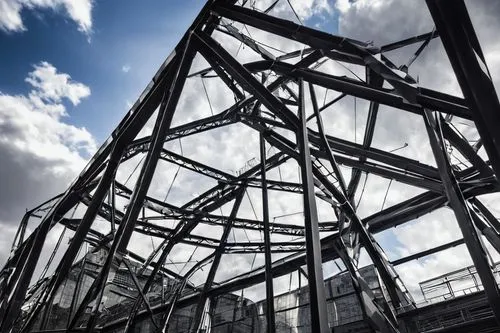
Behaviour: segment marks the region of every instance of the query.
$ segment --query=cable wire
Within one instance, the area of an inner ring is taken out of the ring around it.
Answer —
[[[393,179],[391,179],[387,188],[384,198],[382,205],[381,210],[383,210],[384,206],[385,205],[389,190],[392,183]]]

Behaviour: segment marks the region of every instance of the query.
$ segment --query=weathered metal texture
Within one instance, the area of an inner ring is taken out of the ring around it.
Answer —
[[[105,332],[120,329],[130,333],[140,321],[149,320],[157,331],[167,332],[176,311],[195,304],[190,330],[197,333],[214,315],[218,297],[261,283],[265,284],[267,303],[265,314],[268,332],[276,332],[273,283],[277,277],[296,272],[308,279],[311,328],[314,332],[331,332],[323,281],[322,263],[337,259],[344,261],[365,320],[377,332],[400,332],[398,318],[417,309],[394,267],[465,243],[472,258],[494,316],[500,321],[500,294],[480,235],[484,236],[494,249],[500,251],[500,223],[477,196],[500,191],[497,176],[500,171],[500,105],[477,38],[462,0],[426,0],[437,28],[431,32],[378,47],[313,29],[269,15],[278,1],[262,12],[228,0],[209,0],[177,46],[127,115],[66,192],[27,212],[20,224],[8,261],[0,274],[0,331],[9,333],[16,324],[23,331],[48,330],[53,300],[67,280],[84,242],[108,252],[101,265],[93,274],[93,281],[87,290],[80,286],[73,291],[65,329]],[[240,123],[258,132],[260,161],[237,174],[232,174],[170,150],[164,144],[193,135],[230,126]],[[390,262],[373,235],[446,206],[452,207],[464,237]],[[381,105],[423,117],[437,167],[371,146]],[[218,77],[234,96],[234,103],[219,113],[171,128],[173,116],[182,113],[178,105],[186,79]],[[408,69],[434,38],[441,38],[465,98],[460,98],[417,86],[417,82],[408,73]],[[160,160],[218,183],[180,206],[154,197],[148,191]],[[356,198],[363,174],[381,177],[426,190],[415,197],[402,201],[364,218],[358,217]],[[327,132],[321,113],[348,96],[369,101],[363,139],[360,144]],[[123,263],[131,276],[136,295],[126,312],[127,316],[104,323],[100,304],[111,278],[119,269]],[[46,237],[57,223],[74,233],[53,275],[47,280],[29,288]],[[303,225],[269,220],[270,193],[292,193],[303,197]],[[264,265],[226,281],[214,281],[224,254],[264,254]],[[165,264],[178,244],[200,247],[209,253],[183,274],[168,269]],[[304,44],[301,49],[276,55],[273,49],[250,36],[247,25],[266,33]],[[386,291],[377,299],[357,269],[361,248],[366,250]],[[474,120],[489,159],[485,160],[451,123],[452,118]],[[263,219],[241,218],[237,213],[248,188],[260,188]],[[326,60],[364,66],[365,80],[333,75],[320,70]],[[136,181],[130,188],[115,179],[119,165],[140,155],[145,156]],[[160,238],[162,243],[143,258],[130,250],[128,246],[133,233]],[[243,64],[217,40],[214,31],[248,48],[259,60]],[[167,277],[177,281],[170,298],[159,304],[151,304],[150,294],[157,277]],[[289,162],[299,165],[300,182],[269,179],[268,172]],[[383,53],[419,43],[417,50],[406,63],[397,66]],[[263,233],[263,240],[229,240],[232,229]],[[450,145],[466,159],[467,166],[452,165],[444,145]],[[221,237],[192,233],[198,225],[222,227]],[[211,262],[204,285],[198,288],[190,283],[191,277]],[[317,204],[320,200],[331,206],[329,222],[318,222]],[[316,92],[318,88],[336,91],[339,95],[319,106]],[[138,134],[158,108],[153,134],[136,139]],[[28,220],[42,211],[45,215],[30,236],[26,236]],[[190,74],[192,61],[199,54],[210,66]],[[92,225],[97,217],[109,222],[111,232],[105,235]],[[67,213],[80,204],[85,209],[81,218],[68,217]],[[232,211],[226,215],[215,211],[232,202]],[[86,258],[75,281],[83,282]],[[306,109],[308,91],[312,112],[308,116]],[[266,150],[266,143],[278,152],[271,156]],[[351,177],[346,181],[342,168],[349,168]],[[24,312],[20,309],[27,300],[32,307]],[[125,200],[128,204],[119,210],[117,200]],[[272,254],[288,254],[275,262]],[[236,313],[234,309],[230,328],[234,329]],[[137,262],[141,269],[132,271],[132,262]],[[165,220],[175,221],[173,226],[161,224]],[[146,209],[155,216],[143,216]],[[86,309],[91,305],[93,310],[87,316]]]

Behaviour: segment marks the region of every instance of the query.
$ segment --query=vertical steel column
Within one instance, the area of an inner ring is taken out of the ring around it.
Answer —
[[[426,0],[429,9],[459,83],[464,96],[471,109],[480,136],[497,177],[500,175],[500,131],[497,130],[500,123],[500,103],[497,95],[481,48],[463,0]]]
[[[489,302],[498,323],[500,323],[500,292],[489,263],[486,252],[482,245],[481,240],[473,223],[471,217],[467,204],[453,173],[450,165],[444,144],[439,118],[436,118],[430,111],[426,110],[424,116],[424,120],[428,134],[432,150],[435,158],[449,203],[455,214],[458,223],[463,235],[464,240],[485,290]]]
[[[266,169],[265,161],[266,163],[266,156],[264,135],[261,131],[259,134],[260,148],[260,164],[261,168],[262,192],[263,219],[264,231],[265,264],[266,304],[266,310],[267,332],[272,333],[276,331],[275,325],[274,302],[274,294],[272,270],[271,242],[270,235],[269,217],[268,196]]]
[[[387,303],[384,304],[387,314],[382,311],[374,301],[375,297],[372,291],[362,277],[355,268],[354,264],[357,260],[355,256],[359,249],[354,248],[350,242],[347,242],[345,238],[353,238],[351,235],[355,234],[359,241],[359,233],[352,230],[348,231],[344,229],[342,224],[348,221],[344,211],[342,211],[340,217],[343,223],[339,221],[340,237],[340,241],[343,247],[341,248],[333,244],[335,250],[344,263],[351,276],[354,289],[356,292],[364,317],[367,318],[370,324],[374,329],[379,330],[382,328],[387,332],[398,332],[394,325],[397,325],[397,321]],[[339,181],[344,201],[347,201],[349,192],[346,188],[345,183],[329,144],[325,134],[322,118],[318,108],[315,91],[313,85],[309,83],[312,104],[314,113],[317,119],[318,133],[321,139],[329,161]],[[342,237],[342,233],[346,231],[349,233],[349,237]],[[370,131],[368,127],[366,132]]]
[[[104,265],[102,269],[91,288],[79,307],[71,324],[72,327],[87,305],[89,303],[96,298],[99,299],[102,297],[108,275],[116,252],[122,254],[126,253],[128,242],[132,234],[135,223],[139,215],[156,167],[158,160],[165,138],[166,132],[169,127],[188,72],[190,67],[195,53],[190,47],[189,38],[184,47],[182,55],[178,57],[176,63],[177,67],[171,81],[167,85],[168,90],[164,92],[164,96],[160,106],[152,136],[152,142],[145,161],[130,200],[129,205],[116,233]],[[93,329],[98,311],[99,303],[97,301],[95,311],[91,316],[89,320],[88,329]]]
[[[218,247],[215,251],[215,254],[213,262],[209,272],[197,305],[190,329],[190,333],[191,332],[195,333],[199,331],[206,302],[207,298],[207,293],[212,286],[225,246],[228,237],[232,228],[232,225],[235,219],[245,193],[245,187],[241,187],[233,205],[233,207],[229,217]]]
[[[304,86],[303,80],[300,78],[298,82],[299,86],[299,99],[298,104],[299,127],[296,134],[300,154],[299,158],[299,162],[301,169],[301,176],[303,184],[304,210],[304,216],[306,243],[306,256],[308,275],[310,299],[311,323],[312,332],[329,333],[330,329],[328,323],[326,300],[324,289],[324,285],[322,267],[321,249],[316,202],[315,203],[314,184],[312,170],[311,156],[309,147],[308,132],[305,113]]]
[[[348,193],[345,181],[343,176],[340,170],[333,154],[325,133],[322,118],[318,107],[317,100],[315,92],[313,85],[309,82],[309,88],[313,110],[316,118],[317,119],[318,133],[322,143],[326,151],[326,154],[332,168],[338,181],[343,194],[347,197]]]

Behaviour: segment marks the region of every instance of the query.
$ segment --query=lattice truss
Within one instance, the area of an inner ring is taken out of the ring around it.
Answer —
[[[25,214],[8,261],[1,274],[1,331],[46,329],[52,304],[77,263],[84,262],[88,249],[106,254],[93,271],[90,285],[79,300],[70,294],[70,312],[66,328],[107,329],[105,295],[113,276],[128,269],[137,291],[125,317],[113,323],[128,333],[137,319],[150,317],[157,329],[165,331],[171,314],[177,307],[193,305],[195,310],[189,329],[194,332],[202,326],[208,300],[222,294],[261,286],[259,293],[268,295],[266,318],[270,332],[274,324],[273,281],[275,290],[282,280],[297,285],[297,271],[309,286],[311,326],[313,332],[329,332],[323,279],[333,271],[348,271],[366,320],[376,332],[399,332],[397,315],[416,306],[394,266],[465,243],[495,314],[500,319],[500,297],[483,239],[499,251],[500,224],[477,196],[498,191],[496,174],[499,170],[499,104],[483,55],[463,1],[459,0],[427,0],[436,28],[427,33],[382,46],[341,37],[304,26],[295,18],[282,19],[277,8],[288,3],[277,0],[265,9],[256,1],[209,1],[131,109],[67,191]],[[443,207],[451,207],[464,238],[390,262],[373,236]],[[465,98],[425,88],[411,69],[428,45],[441,39]],[[398,142],[392,146],[374,147],[372,142],[377,132],[377,120],[384,114],[394,118],[394,128],[415,122],[428,137],[422,142]],[[378,300],[358,271],[362,259],[375,267],[385,293]],[[177,280],[176,288],[159,304],[150,304],[149,296],[158,278]],[[39,260],[47,237],[56,237],[63,231],[50,259]],[[383,187],[382,192],[370,187],[371,180]],[[42,278],[30,287],[40,270]]]

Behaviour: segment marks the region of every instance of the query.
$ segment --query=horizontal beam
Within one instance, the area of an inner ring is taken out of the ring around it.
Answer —
[[[450,248],[455,247],[459,245],[464,244],[464,240],[463,239],[459,239],[454,241],[453,241],[427,250],[416,253],[412,255],[391,261],[392,266],[393,265],[400,265],[408,262],[414,260],[419,259],[423,257],[437,253]]]

